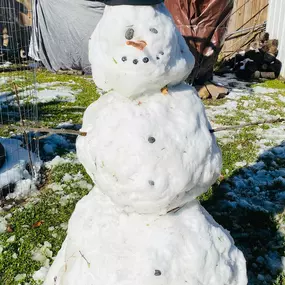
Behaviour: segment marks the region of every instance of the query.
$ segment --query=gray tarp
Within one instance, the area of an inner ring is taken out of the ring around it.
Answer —
[[[71,69],[89,71],[88,50],[88,40],[96,26],[102,15],[104,10],[104,4],[95,1],[81,0],[34,0],[33,30],[29,54],[31,57],[42,62],[46,68],[52,71]]]

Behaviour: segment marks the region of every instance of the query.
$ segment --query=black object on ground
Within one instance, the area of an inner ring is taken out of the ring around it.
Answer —
[[[4,147],[0,142],[0,168],[3,166],[6,160],[6,155]]]

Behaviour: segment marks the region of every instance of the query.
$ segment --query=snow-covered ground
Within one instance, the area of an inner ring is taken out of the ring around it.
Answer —
[[[61,82],[52,82],[48,83],[36,84],[36,86],[28,86],[22,89],[25,89],[20,91],[18,95],[20,99],[21,104],[29,102],[40,103],[46,103],[55,101],[64,102],[75,102],[75,95],[81,91],[79,90],[73,91],[71,85],[75,83],[71,81],[69,84]],[[17,103],[16,99],[16,95],[11,91],[2,91],[0,94],[0,104],[5,104],[16,105]],[[6,84],[8,81],[8,77],[0,77],[0,86]],[[18,77],[14,80],[23,81],[22,77]]]
[[[30,153],[32,157],[29,157],[29,153],[25,147],[25,138],[16,131],[10,131],[11,138],[0,138],[0,142],[4,146],[6,154],[6,162],[0,170],[0,196],[8,200],[16,200],[23,199],[33,193],[37,193],[41,178],[39,171],[43,165],[41,159],[45,161],[53,158],[60,149],[62,153],[74,150],[74,137],[71,143],[69,136],[62,136],[55,134],[40,140],[39,146],[37,145],[34,134],[29,134],[29,142],[33,149]],[[16,96],[13,88],[14,84],[18,85],[18,95],[20,99],[20,106],[23,118],[30,120],[32,125],[37,118],[37,108],[31,107],[30,102],[35,107],[39,102],[44,106],[69,103],[74,103],[76,99],[77,94],[81,92],[80,86],[72,80],[63,81],[50,81],[29,85],[31,78],[25,73],[22,75],[10,75],[8,73],[0,77],[0,124],[7,125],[15,123],[19,120],[18,104]],[[78,125],[74,125],[71,120],[58,125],[58,128],[68,127],[78,129]],[[32,161],[34,175],[33,177],[30,168],[30,160]],[[51,125],[56,126],[56,123],[51,120],[47,119]],[[41,160],[39,157],[40,152]]]
[[[33,170],[35,173],[39,172],[42,163],[39,157],[35,153],[31,152],[30,158],[28,152],[26,148],[22,147],[22,141],[15,139],[4,138],[0,138],[0,142],[3,146],[5,150],[5,161],[4,165],[0,168],[0,190],[10,185],[15,184],[14,191],[6,196],[7,199],[20,199],[25,197],[31,193],[36,191],[37,176],[32,177],[31,172],[27,171],[27,166],[30,162],[30,159],[33,166]]]
[[[15,138],[0,138],[0,142],[3,146],[5,150],[5,162],[0,171],[0,189],[7,189],[6,191],[2,190],[0,194],[5,197],[6,200],[20,200],[38,192],[38,186],[41,182],[41,178],[40,171],[43,165],[42,157],[45,161],[54,157],[59,149],[64,149],[65,152],[74,150],[74,143],[70,141],[67,137],[56,134],[53,134],[41,140],[40,145],[40,149],[30,150],[30,157],[29,152],[23,145],[24,138],[22,136],[18,136]],[[31,163],[33,167],[33,176],[29,169]],[[33,140],[31,137],[29,140]]]
[[[231,232],[237,244],[243,251],[247,260],[250,284],[273,284],[275,275],[281,271],[285,271],[285,254],[284,250],[285,218],[285,123],[270,124],[254,126],[247,128],[217,132],[216,135],[223,150],[224,164],[224,179],[218,187],[214,188],[214,197],[212,201],[205,203],[206,207],[216,220]],[[230,87],[234,87],[226,98],[217,105],[207,106],[207,114],[214,128],[218,126],[229,125],[238,125],[244,123],[275,119],[285,117],[285,89],[275,89],[262,86],[249,87],[247,82],[239,82],[231,74],[226,77],[216,77],[215,81],[220,82]],[[230,150],[230,157],[226,154]]]

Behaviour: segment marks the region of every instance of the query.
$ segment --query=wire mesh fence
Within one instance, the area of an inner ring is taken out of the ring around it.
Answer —
[[[35,186],[35,182],[39,168],[38,141],[34,139],[33,134],[19,131],[16,127],[35,124],[38,119],[38,111],[36,95],[36,67],[35,62],[28,57],[29,46],[32,33],[32,0],[0,0],[0,126],[0,197],[5,197],[12,194],[15,191],[24,192],[32,189],[27,189]]]

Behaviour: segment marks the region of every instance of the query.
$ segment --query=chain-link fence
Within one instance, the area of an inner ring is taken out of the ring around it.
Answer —
[[[19,131],[19,127],[24,127],[35,123],[38,118],[38,114],[36,98],[36,63],[28,57],[29,46],[31,38],[32,24],[32,4],[31,0],[0,0],[0,126],[0,197],[5,197],[12,194],[14,191],[23,192],[30,190],[31,187],[37,187],[35,182],[39,168],[38,143],[34,138],[32,134]]]

